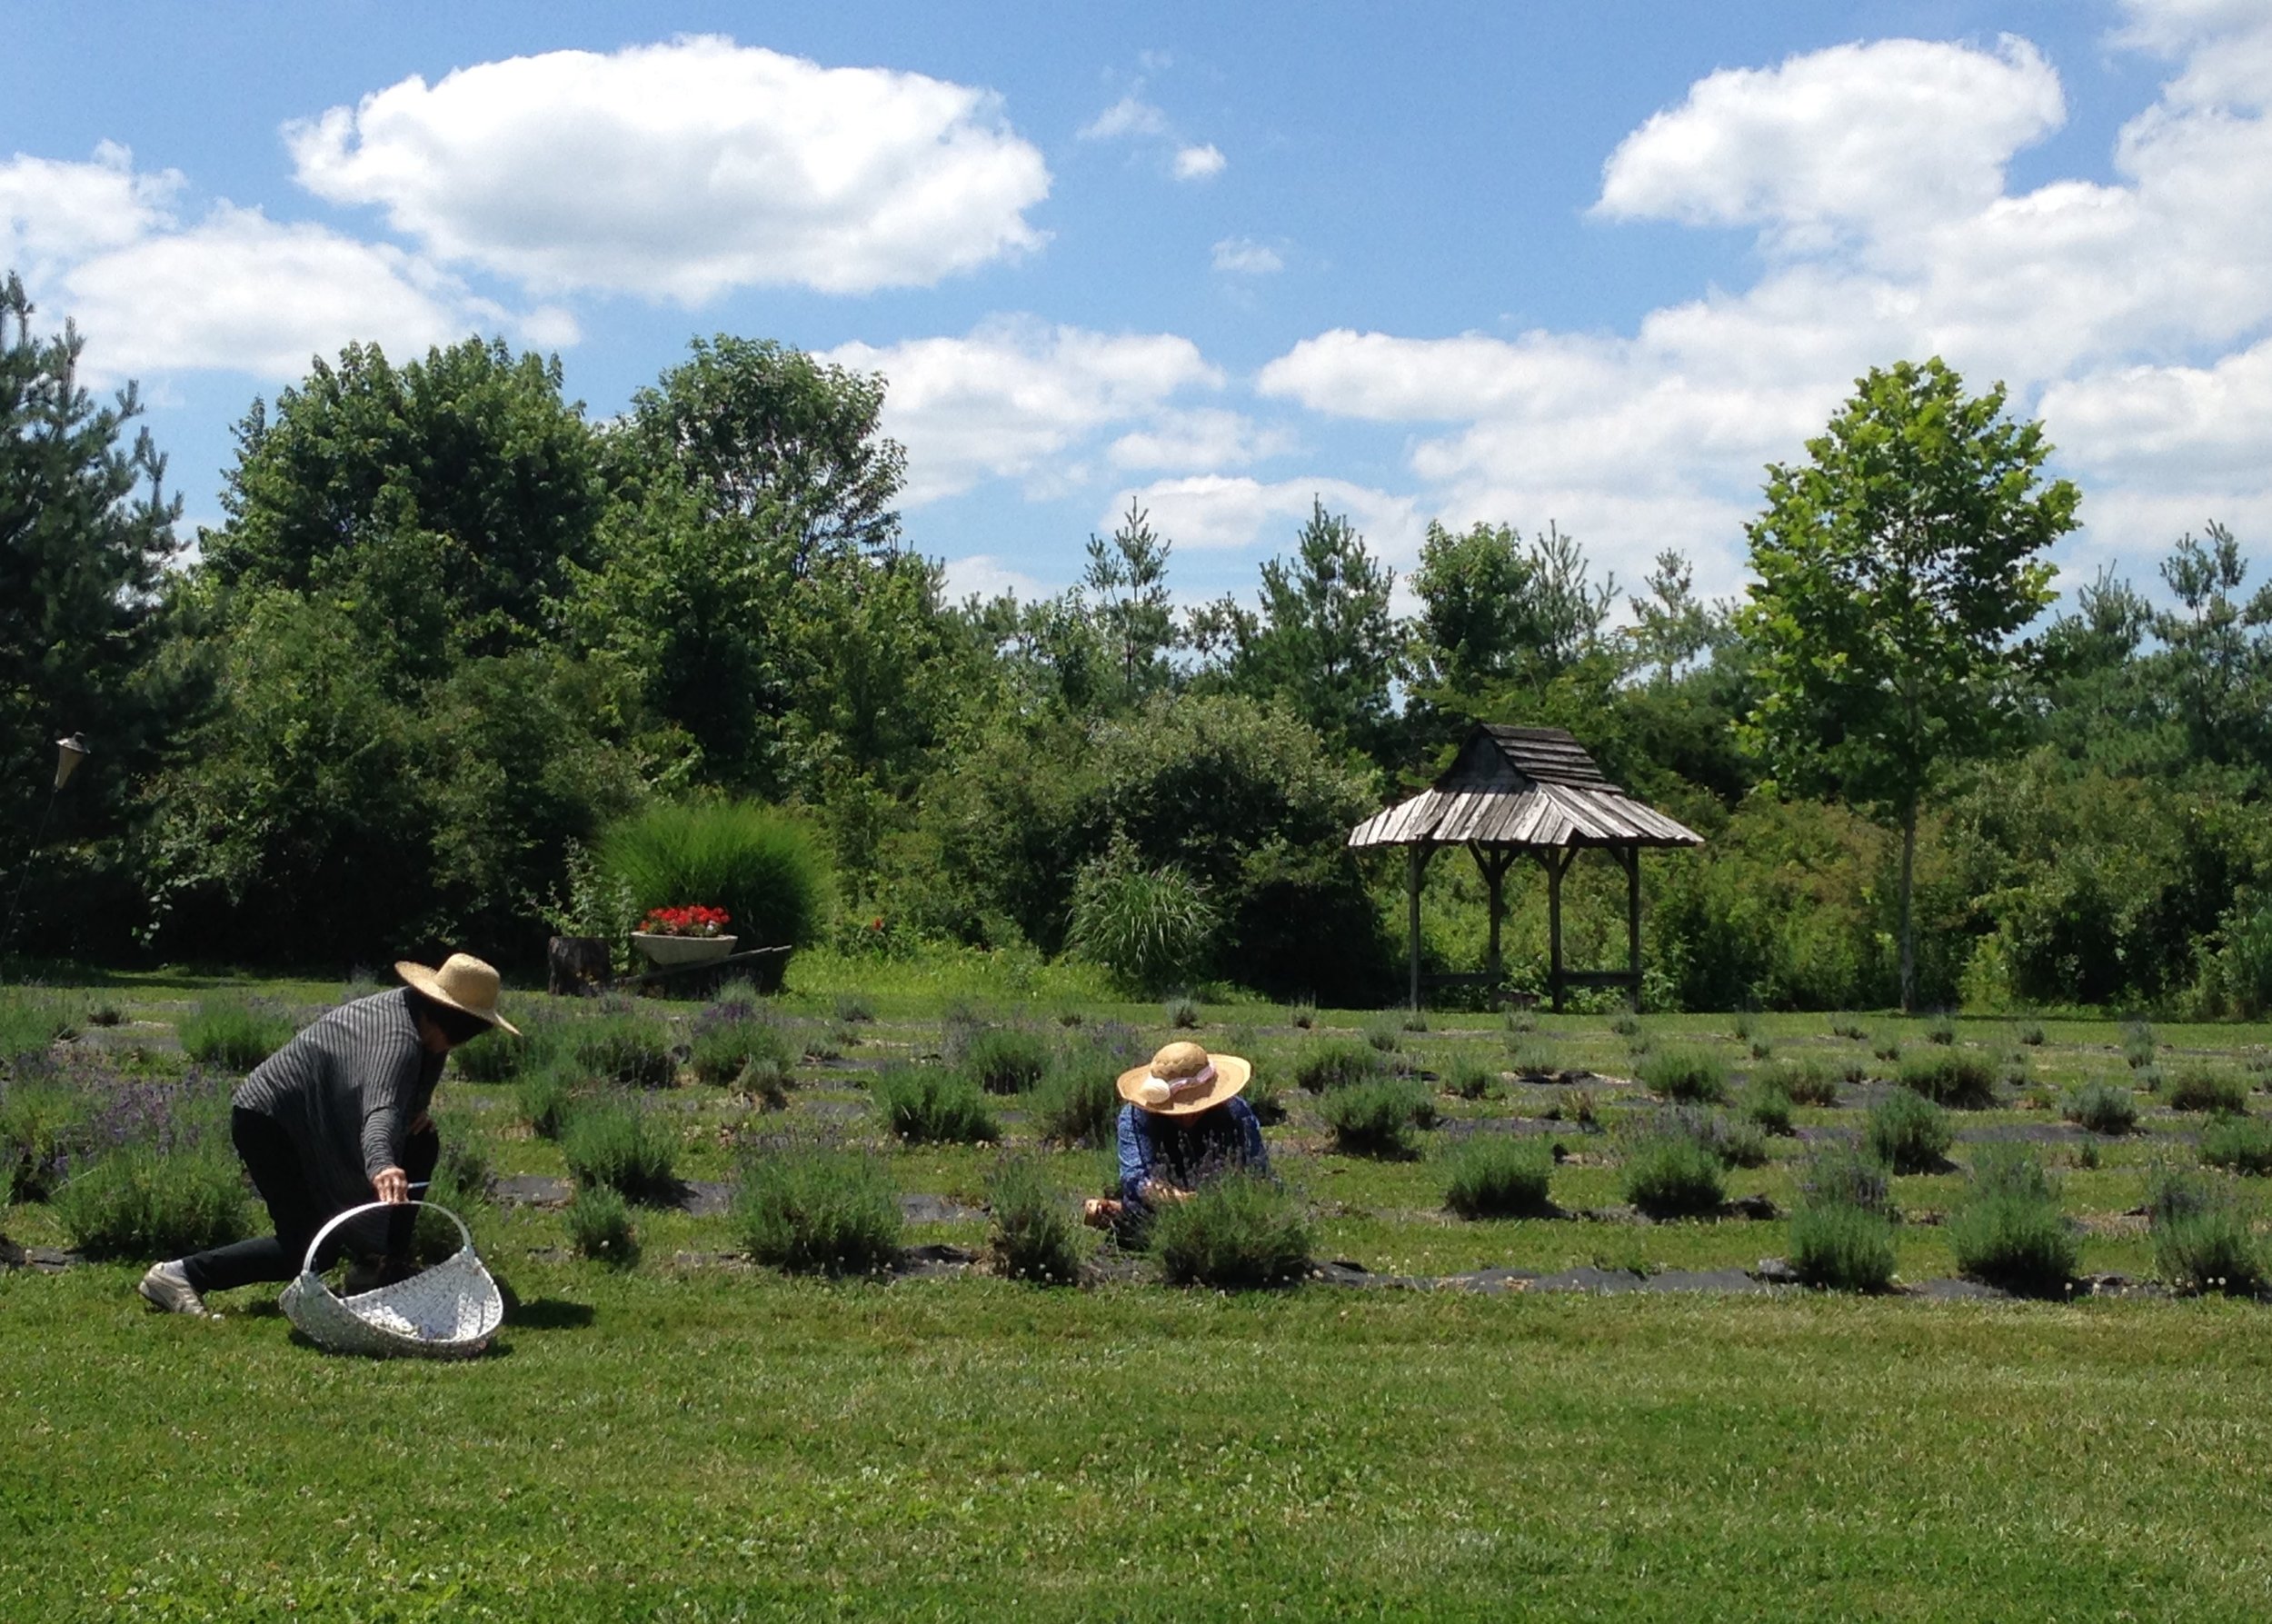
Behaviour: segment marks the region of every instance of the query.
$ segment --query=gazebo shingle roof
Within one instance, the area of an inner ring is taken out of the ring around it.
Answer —
[[[1703,838],[1607,781],[1584,747],[1566,730],[1479,724],[1450,764],[1430,789],[1370,818],[1352,831],[1347,842],[1353,847],[1468,844],[1526,848],[1700,846]]]

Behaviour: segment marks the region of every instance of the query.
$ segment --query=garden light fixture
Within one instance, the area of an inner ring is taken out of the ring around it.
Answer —
[[[52,791],[60,792],[81,762],[92,753],[83,736],[76,732],[55,742],[58,758]]]

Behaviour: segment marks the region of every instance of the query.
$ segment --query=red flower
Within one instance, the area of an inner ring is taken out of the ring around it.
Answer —
[[[695,905],[654,909],[648,913],[641,927],[643,933],[685,936],[717,937],[731,922],[731,914],[723,909]]]

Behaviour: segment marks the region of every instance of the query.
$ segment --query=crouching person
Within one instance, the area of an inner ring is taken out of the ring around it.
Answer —
[[[1241,1094],[1252,1073],[1249,1061],[1230,1054],[1211,1054],[1196,1042],[1177,1041],[1161,1048],[1149,1063],[1120,1075],[1117,1090],[1125,1101],[1117,1126],[1120,1198],[1088,1201],[1083,1220],[1096,1228],[1112,1228],[1131,1240],[1141,1236],[1159,1207],[1187,1200],[1202,1181],[1221,1172],[1238,1171],[1266,1176],[1271,1171],[1258,1118]]]
[[[138,1288],[154,1309],[202,1315],[204,1292],[296,1277],[317,1232],[337,1214],[374,1201],[403,1204],[436,1165],[441,1143],[427,1112],[448,1051],[494,1028],[518,1033],[498,1012],[499,976],[490,964],[455,953],[437,971],[404,961],[394,968],[407,986],[354,1001],[327,1013],[257,1066],[232,1096],[232,1141],[271,1216],[276,1232],[154,1266]],[[414,1215],[408,1210],[386,1220],[385,1260],[376,1284],[407,1272]],[[329,1268],[340,1246],[335,1234],[317,1266]]]

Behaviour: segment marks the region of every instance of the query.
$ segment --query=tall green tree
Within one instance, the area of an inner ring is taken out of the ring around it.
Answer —
[[[2052,599],[2044,550],[2075,525],[2078,493],[2070,483],[2041,476],[2050,449],[2039,424],[2009,419],[2001,384],[1976,398],[1938,358],[1872,370],[1800,464],[1769,466],[1764,513],[1748,528],[1755,583],[1741,617],[1759,691],[1749,727],[1780,782],[1828,790],[1897,825],[1903,835],[1899,888],[1900,984],[1904,1007],[1914,1007],[1916,981],[1912,896],[1918,813],[1950,763],[1982,756],[2011,740],[2021,706],[2020,661],[2011,641]]]
[[[2177,604],[2152,616],[2150,624],[2161,648],[2153,661],[2155,686],[2165,697],[2194,759],[2243,771],[2261,783],[2272,777],[2272,583],[2243,599],[2248,566],[2235,537],[2222,523],[2211,522],[2205,539],[2183,535],[2159,570]]]
[[[1175,619],[1167,587],[1167,567],[1173,543],[1152,530],[1148,514],[1131,497],[1129,511],[1109,540],[1091,535],[1081,585],[1116,678],[1121,704],[1133,704],[1168,686],[1172,674],[1168,660],[1176,640]]]
[[[131,384],[112,404],[98,406],[76,380],[82,341],[75,329],[38,337],[22,283],[12,272],[0,284],[0,910],[25,882],[25,910],[52,944],[115,950],[120,943],[87,934],[88,920],[131,918],[114,884],[90,894],[90,880],[120,881],[119,839],[131,818],[133,781],[157,760],[191,691],[169,680],[163,653],[162,588],[181,504],[164,492],[164,462],[144,429],[127,435],[141,407]],[[55,737],[75,732],[85,734],[97,758],[70,786],[35,869],[29,846],[52,784]],[[65,886],[78,887],[76,906],[64,906]]]
[[[654,466],[670,468],[699,499],[704,521],[757,521],[790,538],[792,567],[800,574],[836,553],[885,553],[897,547],[901,524],[895,505],[905,478],[905,449],[880,431],[886,380],[817,360],[802,351],[773,342],[721,334],[692,343],[690,359],[635,396],[624,434],[629,447]]]
[[[1389,609],[1395,572],[1374,558],[1346,515],[1330,514],[1315,501],[1312,513],[1297,536],[1294,554],[1262,564],[1260,611],[1251,616],[1230,604],[1219,610],[1234,646],[1229,671],[1232,684],[1242,692],[1280,702],[1337,750],[1356,750],[1379,760],[1391,750],[1390,691],[1401,667],[1399,631]]]

